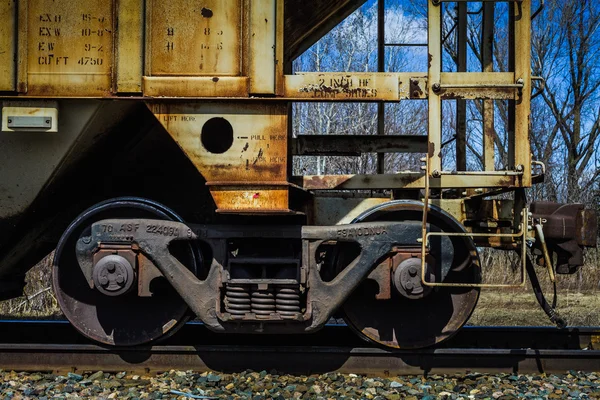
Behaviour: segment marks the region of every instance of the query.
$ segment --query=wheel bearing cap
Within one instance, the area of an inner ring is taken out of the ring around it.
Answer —
[[[118,296],[127,292],[132,286],[135,279],[134,269],[127,259],[118,255],[108,255],[100,260],[94,265],[93,272],[93,279],[95,288],[105,295],[112,296]]]
[[[397,291],[403,296],[410,299],[420,299],[428,295],[432,291],[432,287],[424,285],[421,280],[421,258],[410,258],[401,262],[395,270],[393,280],[394,285]],[[434,276],[433,272],[426,262],[425,267],[427,282],[434,282]]]

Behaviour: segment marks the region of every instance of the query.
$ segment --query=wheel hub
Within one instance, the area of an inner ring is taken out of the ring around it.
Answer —
[[[393,283],[398,293],[407,298],[412,299],[420,299],[431,293],[432,287],[424,285],[421,278],[421,258],[410,258],[401,262],[395,270],[393,278]],[[425,264],[426,276],[428,282],[433,282],[435,277],[431,267],[430,267],[428,263]]]
[[[133,267],[129,261],[120,255],[109,255],[104,257],[94,265],[93,274],[94,285],[97,290],[108,296],[118,296],[127,293],[131,288],[135,279],[135,273]]]

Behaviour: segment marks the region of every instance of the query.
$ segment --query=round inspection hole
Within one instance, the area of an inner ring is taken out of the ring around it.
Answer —
[[[201,142],[203,146],[208,152],[216,154],[221,154],[230,149],[233,144],[233,126],[224,118],[220,117],[210,118],[203,126],[201,133]]]

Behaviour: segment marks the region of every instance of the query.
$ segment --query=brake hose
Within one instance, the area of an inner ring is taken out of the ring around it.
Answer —
[[[529,249],[527,249],[526,262],[526,269],[536,298],[539,304],[549,318],[557,327],[561,329],[567,326],[566,320],[560,316],[556,310],[557,300],[557,291],[556,282],[553,282],[553,299],[552,306],[548,303],[542,291],[532,259],[532,256]]]

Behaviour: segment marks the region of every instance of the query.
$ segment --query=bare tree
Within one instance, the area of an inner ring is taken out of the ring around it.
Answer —
[[[598,103],[600,80],[597,60],[600,48],[600,8],[597,3],[591,0],[571,1],[554,0],[548,3],[545,17],[536,23],[533,38],[534,61],[532,66],[534,75],[542,76],[547,81],[541,96],[550,111],[553,120],[542,152],[548,157],[559,149],[564,155],[564,190],[563,201],[583,201],[590,194],[587,188],[591,188],[600,176],[599,162],[597,148],[600,136],[600,107]]]

